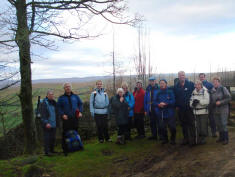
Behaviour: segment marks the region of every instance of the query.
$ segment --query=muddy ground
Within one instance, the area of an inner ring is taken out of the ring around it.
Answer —
[[[193,147],[184,146],[178,145],[174,146],[170,145],[162,145],[162,152],[148,152],[146,156],[141,161],[130,163],[121,162],[113,165],[125,168],[124,172],[121,175],[113,173],[111,176],[138,177],[235,177],[235,127],[229,127],[230,143],[226,145],[219,144],[215,142],[217,138],[208,137],[206,145],[200,145]]]

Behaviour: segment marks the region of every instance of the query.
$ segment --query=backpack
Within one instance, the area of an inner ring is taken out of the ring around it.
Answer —
[[[73,152],[76,151],[84,149],[83,148],[83,144],[81,140],[80,136],[77,132],[77,131],[74,130],[70,130],[66,132],[65,137],[65,141],[67,148],[69,152]]]
[[[39,98],[41,97],[39,95],[38,97],[37,106],[35,110],[35,114],[36,118],[41,119],[42,112],[42,108],[43,100]]]
[[[98,92],[94,91],[93,98],[93,106],[95,109],[95,100],[97,93]],[[106,101],[107,94],[105,90],[104,91],[105,99]]]

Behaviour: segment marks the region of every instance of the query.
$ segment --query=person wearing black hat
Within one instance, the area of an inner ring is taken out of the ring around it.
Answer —
[[[152,140],[157,140],[158,138],[158,133],[160,136],[159,126],[159,122],[157,117],[155,113],[155,111],[153,107],[153,97],[155,93],[158,89],[158,86],[155,81],[156,81],[155,77],[150,77],[149,80],[149,84],[147,88],[146,89],[144,100],[144,103],[145,115],[149,116],[150,120],[151,136],[147,139]]]

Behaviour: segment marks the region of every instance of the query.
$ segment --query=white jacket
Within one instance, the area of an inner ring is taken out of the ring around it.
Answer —
[[[207,88],[203,87],[198,93],[196,89],[193,90],[192,95],[190,101],[190,107],[193,108],[193,113],[197,115],[208,114],[208,107],[210,99],[210,98]],[[194,99],[195,101],[195,99],[199,100],[199,102],[194,109],[193,105],[192,107],[193,101]]]

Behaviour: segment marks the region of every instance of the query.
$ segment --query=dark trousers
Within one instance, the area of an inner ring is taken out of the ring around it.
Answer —
[[[127,130],[127,137],[125,138],[130,139],[131,137],[131,135],[132,123],[133,125],[132,121],[133,117],[128,117],[128,121]]]
[[[138,136],[145,136],[144,121],[144,113],[135,113],[134,116],[135,127],[137,128]]]
[[[50,153],[48,152],[53,152],[54,150],[55,141],[56,133],[56,128],[52,128],[48,129],[49,128],[43,128],[44,138],[44,150],[45,154]]]
[[[126,139],[128,135],[128,127],[129,129],[128,124],[125,125],[118,125],[118,136],[123,136],[124,134],[125,138]]]
[[[209,123],[211,130],[212,135],[215,135],[216,131],[216,124],[215,119],[211,110],[209,110],[209,116],[208,114],[209,119]]]
[[[163,140],[168,141],[168,134],[167,127],[169,127],[171,134],[171,141],[175,141],[176,135],[176,124],[175,117],[171,117],[167,118],[160,118],[159,123],[160,123],[160,127],[159,125],[162,134]]]
[[[94,116],[96,124],[98,137],[99,140],[105,140],[103,139],[108,140],[110,138],[108,132],[108,123],[107,114],[95,114],[95,116]]]
[[[184,138],[184,142],[192,144],[196,143],[194,142],[195,138],[195,124],[194,117],[193,113],[191,109],[181,110],[180,108],[179,113],[179,117],[181,124],[183,134]]]
[[[68,152],[68,148],[66,144],[66,135],[67,131],[72,130],[74,130],[78,132],[78,119],[76,118],[70,118],[67,120],[63,120],[63,125],[62,140],[62,148],[64,153],[67,153]]]
[[[149,114],[150,120],[150,125],[152,136],[157,137],[158,135],[161,136],[161,134],[159,126],[159,120],[157,116],[154,112],[150,112]]]

